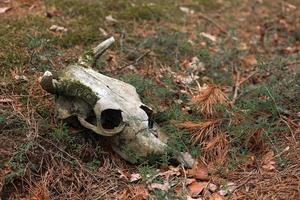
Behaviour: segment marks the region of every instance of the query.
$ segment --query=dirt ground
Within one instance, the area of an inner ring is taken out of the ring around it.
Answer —
[[[300,199],[300,7],[300,0],[217,0],[213,1],[205,0],[115,0],[0,0],[0,199],[46,200],[51,199],[205,199],[213,200],[228,199]],[[135,86],[142,100],[156,111],[156,121],[170,137],[169,146],[177,150],[190,152],[198,163],[190,170],[173,162],[168,152],[160,157],[146,159],[136,164],[127,163],[111,149],[109,139],[98,135],[88,130],[63,124],[56,118],[54,96],[43,90],[39,84],[39,78],[47,70],[55,72],[76,61],[85,52],[110,36],[115,36],[116,42],[97,63],[95,69],[104,74],[127,82]]]

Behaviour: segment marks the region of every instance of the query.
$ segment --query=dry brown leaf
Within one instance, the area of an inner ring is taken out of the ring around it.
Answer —
[[[106,21],[110,22],[111,23],[116,23],[119,21],[117,20],[116,19],[111,16],[113,15],[109,15],[105,17]]]
[[[186,200],[202,200],[204,199],[200,197],[198,198],[192,198],[191,196],[187,195],[186,198]]]
[[[212,183],[209,183],[208,187],[211,192],[215,192],[218,188],[218,186]]]
[[[195,182],[193,183],[188,186],[189,190],[189,195],[192,197],[196,197],[207,187],[208,183],[209,182],[204,182],[198,183],[200,182]]]
[[[168,182],[164,182],[164,184],[154,183],[150,184],[149,187],[150,190],[157,189],[165,191],[168,191],[170,188],[170,186]]]
[[[187,169],[187,174],[190,178],[191,177],[201,180],[209,180],[208,171],[207,167],[202,164],[195,164],[193,168],[188,170]]]
[[[180,6],[179,9],[183,12],[187,14],[194,14],[194,10],[192,10],[186,7]]]
[[[143,200],[148,199],[149,193],[148,191],[143,184],[136,184],[134,185],[129,185],[127,189],[126,187],[125,190],[119,194],[117,198],[115,199],[124,199],[139,200]]]
[[[213,193],[210,197],[209,200],[224,200],[224,198],[222,196],[217,193]]]
[[[9,103],[15,101],[13,99],[7,98],[0,98],[0,103]]]
[[[186,180],[186,184],[189,185],[197,181],[196,180],[195,178],[187,178]]]
[[[54,32],[67,32],[67,29],[64,27],[56,25],[52,25],[49,29]]]
[[[136,173],[134,173],[130,175],[130,182],[134,182],[140,179],[141,179],[141,178],[140,174]]]
[[[11,9],[11,7],[3,7],[1,8],[0,9],[0,14],[1,14],[5,13]]]
[[[203,32],[201,32],[200,35],[212,41],[212,42],[216,42],[217,41],[217,37],[207,33]]]
[[[250,67],[256,65],[258,64],[256,63],[258,63],[256,58],[255,55],[249,55],[245,57],[242,59],[242,60],[246,66],[246,67]]]
[[[271,171],[275,169],[275,164],[276,164],[274,160],[273,161],[274,157],[274,152],[272,151],[270,151],[264,155],[262,159],[262,168],[268,171]]]
[[[192,70],[197,72],[201,72],[205,71],[205,67],[203,62],[200,61],[198,57],[196,57],[196,56],[192,58],[191,61],[184,61],[183,63],[185,67]]]
[[[124,172],[119,169],[117,170],[120,175],[119,178],[123,178],[128,181],[130,176],[131,179],[131,175],[127,172]]]

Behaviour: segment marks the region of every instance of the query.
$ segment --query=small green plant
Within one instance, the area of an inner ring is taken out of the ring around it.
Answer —
[[[156,175],[157,173],[157,169],[156,171],[155,167],[152,166],[147,164],[144,164],[138,167],[138,171],[141,176],[141,181],[145,183],[146,182],[152,177]]]
[[[12,172],[5,176],[7,182],[14,180],[14,178],[18,177],[23,176],[27,163],[30,162],[27,157],[26,154],[34,147],[35,143],[34,141],[29,141],[29,142],[22,145],[13,153],[13,155],[9,161],[8,164],[11,168],[12,170]]]
[[[71,140],[71,138],[68,132],[68,129],[66,125],[65,124],[62,124],[58,125],[58,127],[54,128],[52,134],[50,135],[53,141],[55,141],[57,143],[63,143]]]
[[[95,159],[94,159],[90,162],[89,162],[86,164],[89,169],[93,171],[96,171],[100,166],[101,162],[99,160]]]

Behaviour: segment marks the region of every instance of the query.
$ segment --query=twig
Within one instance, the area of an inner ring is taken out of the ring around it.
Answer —
[[[146,56],[152,51],[150,50],[147,51],[141,55],[134,61],[121,67],[117,68],[117,70],[122,70],[127,67],[133,65],[137,65],[140,60]]]
[[[51,145],[58,149],[58,150],[66,155],[72,159],[76,161],[76,162],[82,170],[83,170],[93,177],[95,181],[99,183],[100,185],[100,183],[95,175],[93,174],[88,170],[83,167],[78,160],[78,159],[71,155],[70,154],[59,147],[58,146],[47,139],[44,138],[40,136],[37,137],[39,138]]]
[[[182,169],[183,171],[184,177],[184,181],[182,183],[184,192],[187,192],[187,178],[186,171],[183,164],[181,164]]]
[[[247,183],[248,183],[248,182],[253,174],[254,174],[255,170],[252,170],[245,180],[245,181],[241,183],[237,186],[235,187],[233,193],[235,191]]]
[[[236,77],[235,80],[235,84],[233,88],[233,97],[231,103],[232,107],[234,105],[237,98],[239,88],[240,84],[239,86],[240,73],[237,69],[236,66],[233,66],[233,76],[235,73]]]
[[[233,88],[233,97],[231,103],[232,107],[233,106],[238,98],[238,90],[239,90],[241,85],[255,75],[257,72],[256,70],[247,76],[245,79],[241,80],[240,79],[240,72],[235,68],[237,67],[233,67],[233,73],[236,73],[236,77],[235,84]]]
[[[225,28],[220,25],[214,20],[207,16],[202,13],[199,13],[199,16],[204,19],[210,22],[216,26],[219,30],[225,34],[229,34],[228,33],[225,29]]]
[[[284,119],[280,112],[277,104],[274,97],[273,96],[267,87],[265,85],[265,88],[267,91],[272,100],[276,110],[279,118],[286,124],[290,132],[291,133],[293,138],[296,143],[297,143],[297,141],[294,135],[294,133],[288,122]]]

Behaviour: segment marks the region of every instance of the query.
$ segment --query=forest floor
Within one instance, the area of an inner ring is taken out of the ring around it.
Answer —
[[[227,199],[300,199],[300,8],[300,2],[296,0],[218,0],[214,1],[206,0],[66,0],[0,0],[0,199],[22,199],[31,200],[54,199],[206,199],[214,200]],[[129,164],[111,150],[108,138],[101,137],[86,130],[73,128],[56,120],[54,98],[40,87],[38,79],[46,70],[57,71],[76,61],[84,52],[110,36],[115,36],[116,42],[96,64],[96,70],[104,74],[127,82],[135,86],[143,102],[156,110],[156,121],[170,137],[169,146],[177,150],[190,152],[197,162],[193,169],[187,169],[172,162],[168,153],[156,158],[146,159],[138,164]]]

